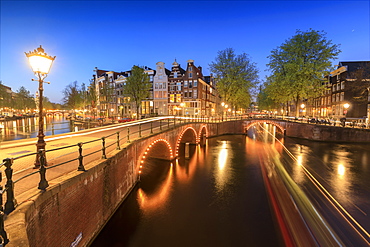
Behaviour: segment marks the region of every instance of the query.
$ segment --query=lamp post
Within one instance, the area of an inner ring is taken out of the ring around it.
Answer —
[[[48,55],[44,51],[41,45],[38,48],[25,54],[29,60],[29,62],[35,75],[38,79],[32,79],[32,81],[39,81],[39,107],[38,105],[39,111],[39,123],[38,140],[36,145],[37,149],[37,154],[35,164],[35,168],[40,167],[39,156],[39,150],[45,150],[46,144],[44,140],[44,132],[43,109],[43,86],[44,80],[47,76],[50,70],[52,64],[56,56],[53,57]]]

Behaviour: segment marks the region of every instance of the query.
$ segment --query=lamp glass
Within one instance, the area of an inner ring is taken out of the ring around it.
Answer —
[[[47,74],[49,73],[53,60],[48,57],[47,57],[40,55],[34,54],[36,55],[32,55],[28,56],[29,62],[31,66],[34,73]]]

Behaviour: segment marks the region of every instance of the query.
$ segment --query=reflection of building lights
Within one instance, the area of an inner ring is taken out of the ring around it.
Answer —
[[[220,152],[218,156],[219,156],[218,159],[218,166],[220,170],[223,170],[226,164],[226,162],[228,155],[228,151],[226,147],[227,147],[227,143],[226,141],[222,141],[223,144],[222,145]]]
[[[341,177],[342,176],[345,174],[345,166],[344,168],[343,164],[339,164],[338,169],[338,173]]]

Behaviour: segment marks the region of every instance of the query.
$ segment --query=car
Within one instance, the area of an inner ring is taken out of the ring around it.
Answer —
[[[130,121],[134,121],[134,119],[128,118],[122,118],[118,120],[119,123],[130,122]]]

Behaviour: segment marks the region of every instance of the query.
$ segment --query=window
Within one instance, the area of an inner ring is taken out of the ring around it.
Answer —
[[[189,78],[192,78],[192,73],[189,73]]]
[[[176,94],[176,102],[181,102],[181,94]]]
[[[333,92],[335,91],[335,83],[332,88]]]
[[[192,66],[189,66],[189,71],[192,71]]]
[[[188,92],[186,90],[184,93],[184,97],[187,98],[188,96]]]
[[[189,81],[189,88],[192,88],[192,81]]]
[[[181,91],[181,82],[178,82],[177,85],[177,91]]]
[[[343,91],[344,87],[344,81],[342,81],[341,84],[341,88]]]
[[[341,92],[340,97],[340,101],[343,101],[344,99],[344,92]]]
[[[197,80],[194,80],[193,86],[196,87],[197,87]]]
[[[158,89],[158,83],[155,83],[155,89]]]
[[[192,91],[194,92],[193,97],[196,98],[197,98],[197,90],[195,89]]]
[[[159,76],[158,77],[159,80],[163,80],[163,76],[161,75]]]
[[[184,87],[188,87],[188,81],[184,81]]]
[[[192,92],[190,90],[189,93],[188,97],[191,98],[192,96]]]
[[[174,94],[170,94],[170,102],[175,102],[174,98]]]
[[[174,78],[177,78],[178,77],[177,72],[174,72]]]

